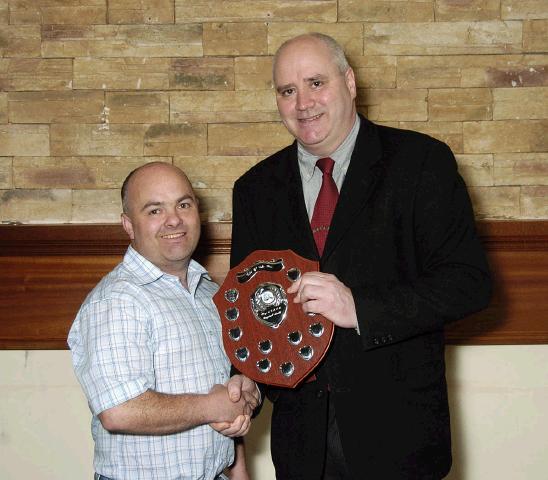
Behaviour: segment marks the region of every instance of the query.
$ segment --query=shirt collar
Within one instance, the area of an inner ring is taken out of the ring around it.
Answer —
[[[163,271],[136,251],[130,244],[124,257],[123,262],[135,277],[138,283],[141,285],[152,283],[163,277],[167,279],[173,279],[179,281],[179,278]],[[187,272],[187,283],[191,292],[194,293],[201,278],[204,277],[211,281],[210,276],[205,268],[195,260],[191,259]]]
[[[339,146],[330,156],[335,162],[335,170],[342,167],[342,164],[349,162],[351,155],[347,155],[348,151],[352,152],[356,140],[360,125],[360,120],[357,114],[356,115],[355,121],[349,133],[343,142]],[[297,141],[298,149],[298,159],[301,171],[303,174],[303,180],[308,181],[312,178],[317,160],[322,157],[313,155],[309,152]]]

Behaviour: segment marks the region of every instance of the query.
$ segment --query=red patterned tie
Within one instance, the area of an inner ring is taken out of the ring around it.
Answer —
[[[311,221],[311,226],[312,230],[319,254],[322,256],[325,243],[339,194],[336,184],[333,179],[332,174],[334,166],[334,160],[328,157],[318,159],[316,166],[323,172],[322,183],[315,205],[313,215]]]

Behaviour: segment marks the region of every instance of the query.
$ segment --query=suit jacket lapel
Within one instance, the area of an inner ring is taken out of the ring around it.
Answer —
[[[380,163],[382,150],[376,126],[361,116],[361,123],[360,128],[350,162],[332,221],[323,254],[322,260],[326,259],[333,251],[341,240],[347,230],[351,227],[356,216],[365,206],[372,194],[381,172]]]

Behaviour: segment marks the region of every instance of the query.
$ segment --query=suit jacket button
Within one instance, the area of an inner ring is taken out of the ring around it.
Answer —
[[[320,389],[316,393],[316,397],[319,399],[323,398],[324,394],[324,391]]]

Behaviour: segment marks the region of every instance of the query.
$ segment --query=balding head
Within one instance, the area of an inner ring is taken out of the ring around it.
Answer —
[[[158,162],[153,162],[137,168],[128,175],[122,186],[122,200],[124,207],[122,218],[122,224],[130,238],[134,249],[151,262],[165,272],[179,276],[185,283],[187,268],[200,236],[200,221],[197,198],[188,179],[182,170],[170,164]]]

